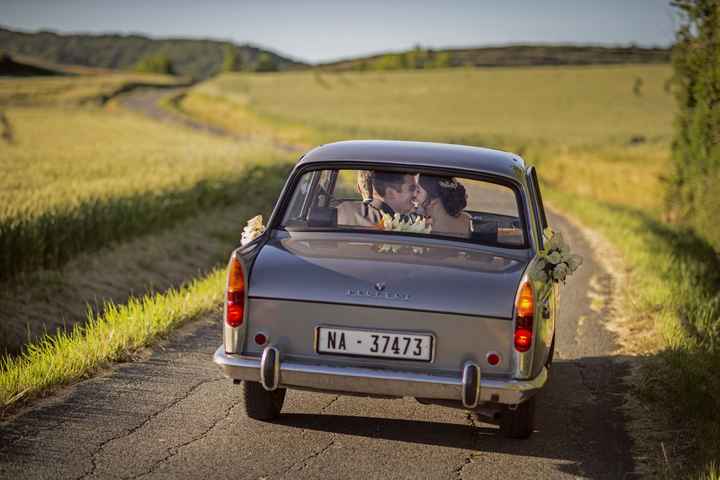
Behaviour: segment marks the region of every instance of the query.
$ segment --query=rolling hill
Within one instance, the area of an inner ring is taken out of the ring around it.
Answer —
[[[207,78],[221,71],[230,51],[233,56],[233,70],[258,70],[259,67],[274,70],[283,70],[302,67],[306,65],[265,49],[249,45],[237,45],[230,42],[201,39],[155,39],[138,35],[105,34],[101,35],[77,34],[60,34],[46,31],[34,33],[19,32],[0,27],[0,48],[8,54],[29,56],[56,64],[73,65],[120,70],[132,70],[145,59],[162,56],[170,61],[173,73],[195,79]]]

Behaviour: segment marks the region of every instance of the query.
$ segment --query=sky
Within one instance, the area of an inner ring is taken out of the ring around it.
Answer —
[[[0,0],[0,26],[23,31],[51,30],[60,33],[135,33],[156,37],[208,38],[254,44],[300,60],[314,63],[389,51],[401,51],[417,45],[433,48],[460,47],[525,43],[560,43],[606,45],[669,46],[679,22],[668,0],[472,0],[444,1],[363,0],[349,1],[309,0],[303,1],[263,0]]]

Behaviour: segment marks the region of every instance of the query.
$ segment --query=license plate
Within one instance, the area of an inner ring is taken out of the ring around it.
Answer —
[[[357,356],[390,358],[425,361],[431,361],[434,337],[432,335],[401,332],[394,332],[322,327],[318,327],[317,349],[318,353],[330,353]]]

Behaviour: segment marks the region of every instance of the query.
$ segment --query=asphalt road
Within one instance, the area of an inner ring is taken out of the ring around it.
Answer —
[[[418,404],[412,399],[382,400],[289,391],[281,419],[271,424],[247,419],[239,402],[239,388],[223,378],[210,357],[220,342],[220,312],[214,313],[184,328],[143,360],[119,365],[103,374],[68,388],[0,426],[0,479],[45,478],[71,479],[100,478],[221,478],[244,479],[281,478],[340,478],[345,479],[398,478],[633,478],[629,440],[620,408],[623,398],[622,378],[627,368],[610,354],[616,347],[613,335],[603,326],[608,316],[610,277],[594,259],[588,243],[577,230],[558,216],[551,217],[554,226],[564,232],[573,249],[585,257],[585,263],[562,290],[556,357],[550,380],[539,399],[536,430],[529,440],[509,440],[497,435],[497,427],[478,422],[460,410]]]

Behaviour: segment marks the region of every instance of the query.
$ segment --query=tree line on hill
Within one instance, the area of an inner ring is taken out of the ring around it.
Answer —
[[[388,53],[373,56],[343,60],[317,65],[324,70],[350,71],[442,68],[455,67],[484,67],[550,65],[589,65],[593,64],[670,63],[670,48],[644,48],[636,46],[618,47],[557,45],[516,45],[492,47],[435,50],[417,45],[412,49],[404,52]]]
[[[185,39],[154,39],[137,35],[87,35],[83,34],[63,35],[51,32],[25,33],[0,28],[0,44],[6,54],[33,57],[57,64],[72,65],[179,75],[197,79],[207,78],[223,71],[276,71],[302,67],[306,65],[264,49],[249,45],[238,45],[225,41]]]

